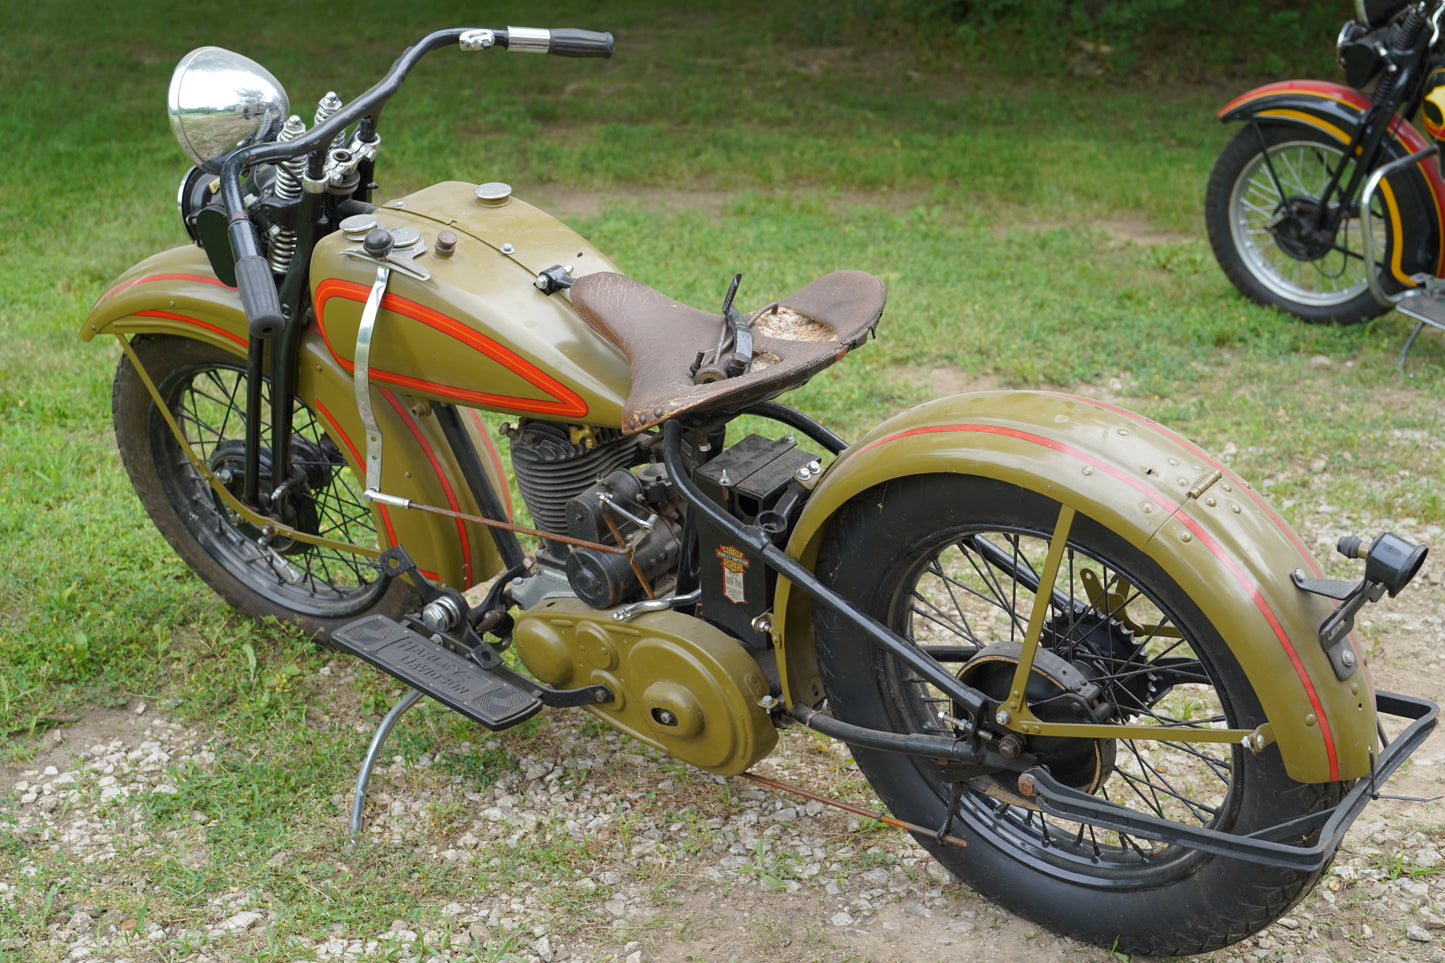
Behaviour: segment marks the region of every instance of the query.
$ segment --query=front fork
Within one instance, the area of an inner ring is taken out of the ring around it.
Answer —
[[[262,384],[269,350],[271,395],[269,410],[273,466],[289,466],[299,351],[309,304],[309,255],[318,237],[329,230],[322,154],[311,154],[292,228],[297,252],[281,280],[279,298],[284,324],[274,337],[264,329],[253,328],[249,340],[247,364],[247,392],[243,496],[247,504],[261,508],[284,498],[299,482],[298,472],[289,472],[285,479],[273,478],[274,487],[263,504],[260,489],[261,431],[264,406]]]
[[[1319,199],[1318,206],[1305,230],[1314,238],[1333,238],[1343,220],[1356,215],[1355,204],[1351,199],[1359,197],[1361,185],[1378,163],[1382,146],[1401,104],[1414,104],[1428,64],[1422,47],[1433,43],[1433,36],[1427,36],[1425,28],[1430,25],[1424,18],[1412,14],[1393,53],[1397,69],[1387,73],[1377,86],[1368,108],[1347,145],[1340,163],[1330,174],[1330,178]],[[1251,124],[1259,140],[1261,153],[1282,204],[1288,200],[1282,181],[1274,167],[1258,116],[1252,115]],[[1346,167],[1354,163],[1347,183],[1341,184]]]

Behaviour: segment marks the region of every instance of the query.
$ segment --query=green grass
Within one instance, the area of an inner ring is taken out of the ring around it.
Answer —
[[[878,340],[794,395],[794,401],[848,436],[957,382],[1023,387],[1101,388],[1219,451],[1297,520],[1324,510],[1361,525],[1403,519],[1414,532],[1443,524],[1445,339],[1424,335],[1403,378],[1393,364],[1409,325],[1397,316],[1353,328],[1307,326],[1242,301],[1219,273],[1203,239],[1200,205],[1210,162],[1228,135],[1213,110],[1257,78],[1211,77],[1207,86],[1160,82],[1157,70],[1119,79],[1024,73],[1009,49],[892,34],[869,46],[867,22],[823,30],[810,3],[720,3],[701,13],[656,0],[591,15],[596,6],[566,1],[549,9],[550,21],[615,30],[619,54],[608,63],[445,51],[422,65],[384,117],[383,193],[401,194],[442,178],[510,181],[523,197],[604,197],[573,222],[631,274],[687,302],[714,306],[734,270],[744,272],[743,301],[761,304],[839,266],[867,269],[888,281],[891,298]],[[91,707],[145,704],[220,733],[213,768],[176,773],[176,794],[148,799],[143,830],[203,845],[208,865],[168,864],[150,896],[126,888],[125,877],[156,872],[142,865],[86,885],[84,867],[60,853],[41,859],[0,830],[0,879],[24,863],[36,867],[18,911],[0,922],[0,938],[31,939],[64,901],[101,897],[129,916],[186,914],[234,886],[285,905],[278,947],[251,949],[249,959],[287,959],[284,937],[350,921],[404,919],[475,884],[395,843],[344,850],[334,796],[346,792],[367,738],[351,724],[384,712],[392,689],[369,678],[337,691],[315,675],[326,658],[282,628],[238,621],[173,557],[130,493],[109,434],[109,384],[119,352],[113,343],[80,343],[80,322],[109,281],[141,256],[185,241],[171,202],[186,165],[164,122],[164,98],[172,64],[192,46],[220,42],[266,63],[303,111],[329,88],[351,98],[386,67],[404,39],[478,16],[477,5],[428,0],[372,7],[361,17],[303,4],[201,5],[157,0],[107,6],[60,0],[8,9],[1,41],[0,330],[6,335],[0,382],[0,723],[13,759],[34,751],[32,736]],[[471,787],[516,769],[535,730],[488,737],[437,711],[409,715],[392,748],[408,758],[432,751]],[[558,873],[588,857],[544,838],[500,853],[512,872]],[[532,22],[535,4],[487,4],[489,23]],[[1146,245],[1124,238],[1119,223],[1166,238]],[[461,802],[440,800],[431,813],[443,828]],[[294,855],[283,869],[266,862],[282,849]]]

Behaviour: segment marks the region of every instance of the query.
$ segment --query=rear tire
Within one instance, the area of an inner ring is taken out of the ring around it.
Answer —
[[[946,772],[932,760],[855,747],[854,758],[885,805],[899,818],[929,828],[945,826],[953,785],[963,783],[949,831],[968,843],[961,849],[918,833],[917,842],[981,895],[1067,936],[1132,954],[1173,955],[1201,953],[1234,943],[1274,921],[1313,886],[1320,874],[1275,869],[1134,838],[1043,815],[1008,797],[1017,774]],[[816,572],[825,582],[999,702],[1006,698],[1018,653],[1060,507],[1054,500],[1000,481],[959,475],[924,475],[887,482],[844,506],[822,543]],[[1228,646],[1182,589],[1140,550],[1086,517],[1072,521],[1028,693],[1029,706],[1041,720],[1069,721],[1068,693],[1053,680],[1082,677],[1098,689],[1093,721],[1251,729],[1265,720],[1258,699]],[[1335,804],[1340,788],[1293,783],[1274,747],[1256,756],[1228,744],[1034,737],[1023,742],[1062,781],[1145,813],[1243,835]],[[820,605],[813,615],[820,665],[830,709],[846,723],[901,733],[955,734],[952,706],[916,674]]]
[[[293,624],[325,643],[332,631],[368,612],[398,616],[410,607],[416,596],[401,580],[383,578],[379,566],[367,556],[306,544],[277,542],[232,515],[190,463],[128,357],[122,356],[113,384],[112,403],[117,444],[134,489],[157,528],[183,560],[232,606],[253,618],[273,617]],[[235,471],[244,459],[245,360],[206,343],[170,336],[138,336],[130,343],[197,455],[215,471]],[[308,473],[287,522],[302,531],[351,544],[380,547],[370,505],[360,497],[361,486],[313,413],[298,401],[293,416],[294,443],[291,465]],[[263,428],[262,449],[269,443]]]

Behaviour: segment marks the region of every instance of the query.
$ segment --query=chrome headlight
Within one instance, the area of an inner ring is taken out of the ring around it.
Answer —
[[[227,155],[239,148],[276,139],[289,110],[289,100],[282,86],[265,68],[246,57],[216,46],[196,48],[182,59],[173,73],[168,96],[169,125],[184,151],[197,166],[211,173],[219,173]]]

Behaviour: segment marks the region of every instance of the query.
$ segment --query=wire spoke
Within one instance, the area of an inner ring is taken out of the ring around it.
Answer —
[[[383,575],[367,557],[310,544],[280,547],[242,520],[233,518],[179,448],[172,442],[166,449],[170,476],[195,493],[190,500],[195,506],[212,505],[211,510],[195,521],[213,533],[212,550],[230,557],[222,563],[277,598],[334,601],[369,593]],[[373,547],[378,541],[371,508],[360,499],[347,466],[312,412],[298,404],[293,416],[293,455],[286,469],[272,464],[269,424],[262,423],[261,456],[262,469],[282,478],[297,468],[308,480],[288,495],[310,507],[297,516],[297,526],[320,537]],[[222,362],[199,367],[174,380],[168,393],[169,407],[196,455],[212,465],[242,458],[244,452],[246,384],[243,370]],[[269,384],[263,384],[262,403],[269,409]]]
[[[1028,708],[1043,721],[1078,721],[1079,697],[1075,691],[1048,681],[1061,660],[1091,684],[1099,720],[1158,727],[1158,739],[1097,740],[1091,754],[1067,749],[1069,741],[1056,736],[1035,745],[1024,739],[1025,752],[1039,750],[1058,778],[1069,776],[1105,799],[1154,817],[1209,826],[1224,816],[1236,781],[1235,749],[1169,739],[1170,729],[1211,729],[1232,724],[1188,627],[1178,622],[1150,589],[1114,562],[1075,542],[1075,533],[987,527],[952,536],[919,565],[897,611],[907,620],[906,631],[923,652],[947,646],[941,635],[968,641],[1000,668],[998,675],[971,674],[971,656],[951,656],[961,661],[960,677],[997,703],[1008,697],[1007,689],[989,690],[990,678],[1011,686],[1017,650],[1038,604],[1046,605],[1034,671],[1041,684],[1028,686]],[[980,823],[1014,847],[1033,848],[1090,874],[1169,859],[1176,848],[1048,814],[1011,802],[1011,775],[971,777],[961,805],[961,817]],[[889,661],[908,708],[910,732],[955,732],[953,703],[925,680]],[[1064,537],[1053,584],[1040,592],[1041,573],[1052,539]],[[1285,185],[1309,184],[1316,171],[1297,159],[1281,167]]]

